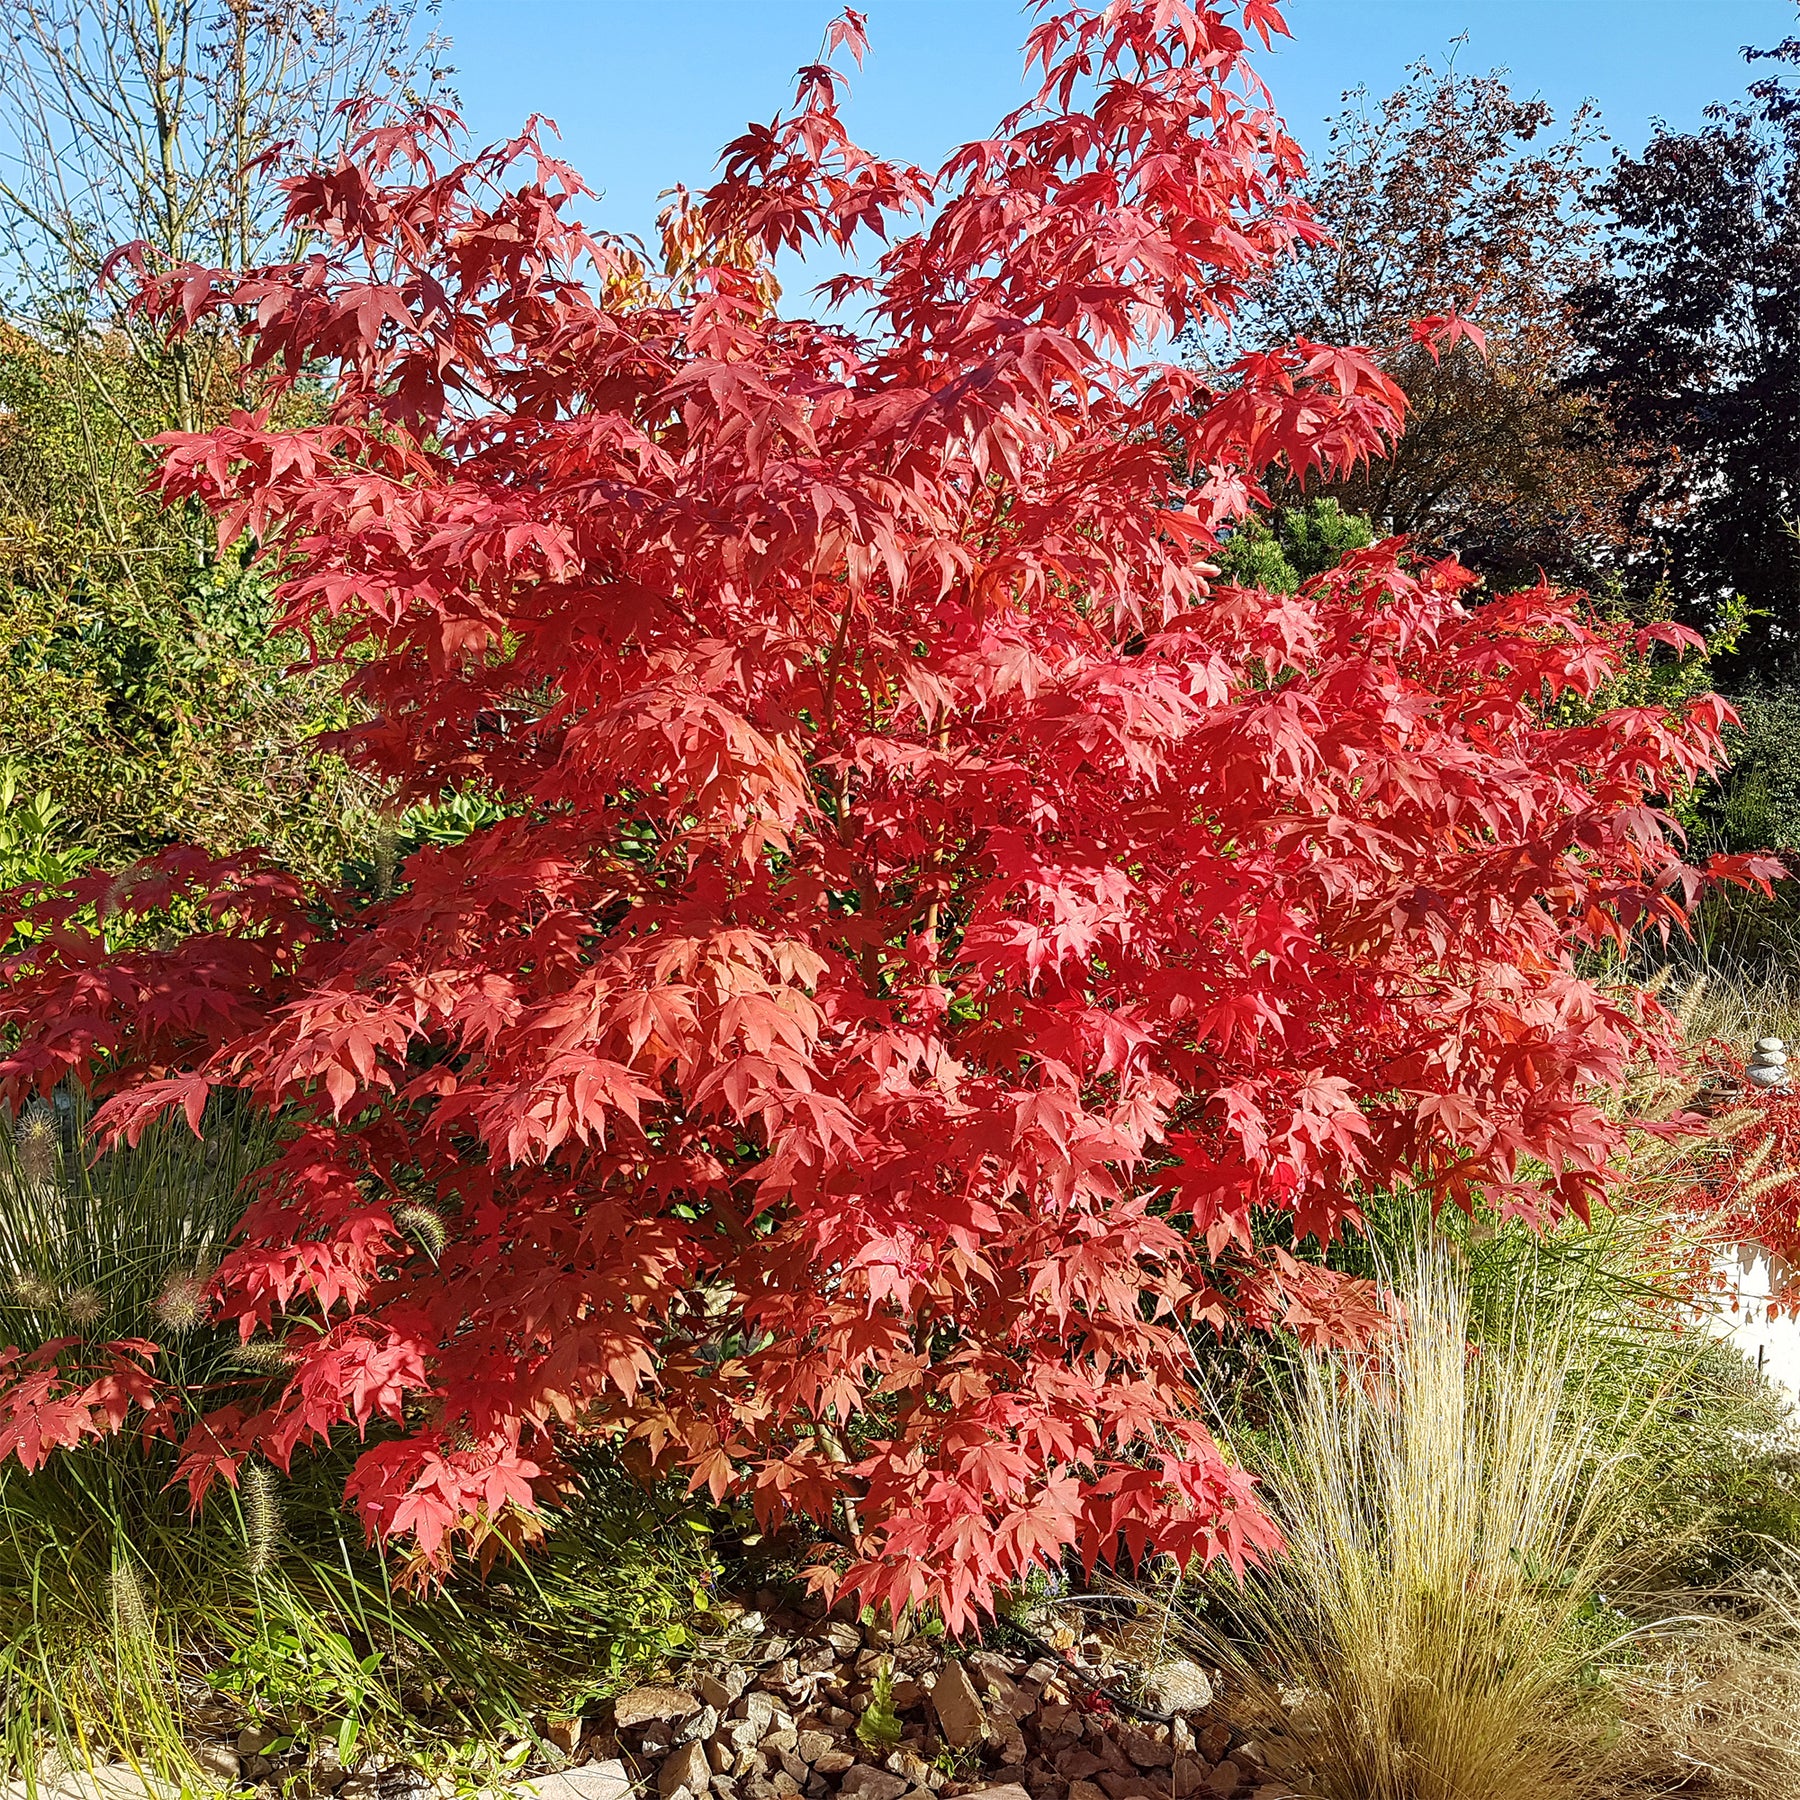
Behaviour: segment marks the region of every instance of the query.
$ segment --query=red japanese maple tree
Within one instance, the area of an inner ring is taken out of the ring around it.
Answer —
[[[1312,1340],[1356,1339],[1373,1304],[1296,1250],[1356,1224],[1358,1194],[1402,1182],[1550,1217],[1603,1191],[1617,1132],[1589,1095],[1662,1037],[1656,1007],[1582,978],[1576,952],[1680,921],[1693,884],[1654,797],[1714,761],[1724,706],[1592,712],[1624,643],[1546,588],[1470,605],[1466,573],[1378,546],[1287,597],[1214,585],[1207,555],[1270,468],[1343,472],[1401,430],[1404,400],[1360,351],[1311,344],[1244,358],[1218,390],[1156,354],[1192,320],[1228,321],[1244,282],[1317,229],[1286,192],[1300,157],[1245,63],[1243,30],[1283,29],[1270,1],[1117,0],[1047,13],[1031,34],[1036,101],[929,177],[852,144],[829,66],[803,70],[795,110],[733,143],[700,217],[717,258],[667,285],[574,219],[581,186],[534,135],[468,157],[447,114],[370,130],[347,162],[292,183],[291,213],[319,247],[297,267],[153,274],[143,304],[178,331],[224,314],[247,319],[256,368],[277,385],[323,379],[327,416],[298,430],[256,414],[167,446],[165,493],[212,509],[222,543],[254,538],[291,621],[338,657],[367,718],[344,752],[403,803],[474,790],[507,815],[455,847],[419,849],[388,898],[305,894],[278,870],[182,852],[39,907],[64,922],[10,967],[11,1095],[73,1076],[105,1086],[118,1130],[235,1088],[288,1121],[214,1294],[247,1337],[276,1337],[287,1379],[192,1423],[186,1465],[196,1499],[253,1454],[281,1463],[344,1427],[371,1432],[349,1492],[372,1532],[414,1538],[425,1560],[542,1496],[569,1434],[604,1434],[771,1519],[816,1520],[832,1575],[876,1601],[934,1600],[959,1628],[994,1586],[1068,1549],[1244,1559],[1273,1543],[1248,1474],[1224,1460],[1200,1420],[1194,1375],[1214,1332],[1284,1326]],[[4,1403],[4,1446],[28,1458],[132,1413],[174,1429],[146,1346],[61,1351]],[[771,309],[768,256],[887,239],[869,278],[834,282],[857,330]],[[77,919],[160,907],[181,892],[214,921],[172,948],[110,953]],[[861,54],[860,20],[846,13],[831,47]]]

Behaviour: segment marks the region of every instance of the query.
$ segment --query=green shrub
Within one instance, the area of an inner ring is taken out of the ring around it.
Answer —
[[[1336,566],[1346,552],[1367,547],[1375,540],[1369,519],[1343,511],[1335,498],[1312,498],[1302,506],[1282,506],[1267,518],[1252,513],[1234,525],[1217,559],[1224,579],[1241,586],[1260,586],[1272,592],[1293,593],[1310,577]]]

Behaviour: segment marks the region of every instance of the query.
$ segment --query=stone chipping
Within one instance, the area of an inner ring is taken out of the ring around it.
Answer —
[[[930,1634],[870,1626],[770,1597],[766,1611],[722,1603],[712,1616],[719,1633],[670,1678],[630,1688],[578,1718],[545,1717],[511,1800],[1287,1800],[1292,1790],[1272,1777],[1255,1742],[1246,1743],[1217,1712],[1213,1676],[1190,1660],[1170,1656],[1147,1662],[1102,1635],[1061,1628],[1058,1651],[1042,1656],[953,1646]],[[189,1745],[201,1769],[224,1790],[248,1786],[318,1800],[438,1800],[431,1782],[411,1766],[340,1768],[332,1758],[305,1757],[254,1726],[241,1728],[222,1717]],[[111,1800],[157,1788],[122,1767],[88,1780],[86,1791],[51,1783],[55,1800]],[[900,1741],[870,1744],[857,1734],[885,1670]]]

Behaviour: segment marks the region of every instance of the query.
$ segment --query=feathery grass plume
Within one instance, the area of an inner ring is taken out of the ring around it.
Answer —
[[[1673,1010],[1690,1044],[1717,1039],[1746,1054],[1756,1040],[1769,1035],[1800,1042],[1800,981],[1784,967],[1760,973],[1729,967],[1716,970],[1702,970],[1689,978]]]
[[[99,1322],[107,1313],[106,1303],[100,1292],[92,1286],[81,1286],[66,1293],[62,1299],[62,1309],[69,1322],[79,1329],[86,1330]]]
[[[281,1340],[272,1338],[249,1339],[233,1351],[231,1360],[238,1367],[252,1373],[270,1375],[285,1374],[294,1364],[294,1355]]]
[[[395,1208],[392,1215],[396,1224],[417,1242],[434,1264],[440,1259],[448,1238],[447,1227],[441,1215],[431,1208],[417,1203],[407,1203]]]
[[[1366,1358],[1306,1353],[1251,1458],[1264,1474],[1263,1497],[1286,1537],[1284,1554],[1245,1580],[1208,1579],[1205,1610],[1179,1628],[1203,1651],[1232,1670],[1244,1693],[1243,1722],[1263,1742],[1276,1772],[1321,1800],[1550,1800],[1574,1795],[1597,1726],[1587,1672],[1600,1646],[1624,1628],[1598,1597],[1617,1534],[1630,1512],[1629,1450],[1585,1390],[1586,1363],[1577,1331],[1530,1311],[1511,1335],[1471,1351],[1468,1278],[1441,1245],[1420,1249],[1395,1283],[1397,1324]]]
[[[9,1286],[9,1290],[15,1300],[21,1305],[34,1310],[47,1311],[57,1307],[60,1296],[55,1284],[36,1274],[24,1273],[14,1277]]]
[[[392,806],[382,808],[377,816],[372,851],[372,858],[376,894],[379,899],[388,899],[394,894],[399,865],[399,815]]]
[[[61,1172],[61,1131],[53,1107],[40,1098],[35,1098],[22,1110],[14,1129],[14,1146],[20,1170],[30,1182],[52,1183]]]
[[[249,1571],[260,1577],[274,1566],[283,1535],[283,1518],[276,1472],[266,1464],[258,1463],[247,1470],[242,1487],[242,1507]]]
[[[122,1643],[133,1646],[146,1646],[154,1640],[149,1608],[137,1572],[126,1559],[115,1557],[109,1577],[109,1591],[113,1628]]]
[[[193,1331],[206,1320],[209,1281],[206,1275],[197,1270],[173,1273],[161,1288],[151,1306],[152,1316],[167,1333],[179,1336]]]

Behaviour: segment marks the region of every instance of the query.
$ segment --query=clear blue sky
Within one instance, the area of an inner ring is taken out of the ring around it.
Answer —
[[[678,181],[704,186],[719,148],[751,118],[768,119],[790,94],[793,70],[818,54],[822,30],[842,0],[445,0],[439,27],[452,37],[456,80],[472,129],[484,139],[508,133],[534,110],[557,120],[569,159],[605,197],[593,222],[618,230],[649,232],[659,191]],[[1469,41],[1454,52],[1462,70],[1506,66],[1518,93],[1541,95],[1563,113],[1587,96],[1598,100],[1610,136],[1630,148],[1642,144],[1654,116],[1692,125],[1707,102],[1740,94],[1747,76],[1739,50],[1800,32],[1794,0],[1289,0],[1293,39],[1260,61],[1266,78],[1302,144],[1316,150],[1344,89],[1364,82],[1378,95],[1398,85],[1409,62],[1444,57],[1465,30]],[[871,56],[852,88],[849,116],[861,143],[933,168],[956,143],[984,134],[1022,95],[1019,51],[1028,23],[1015,0],[860,0],[870,20]]]

